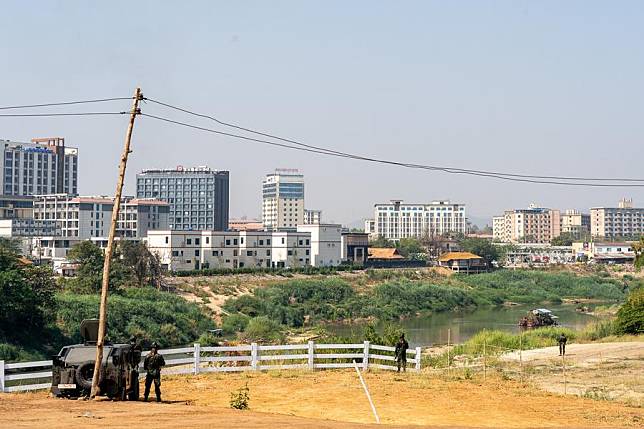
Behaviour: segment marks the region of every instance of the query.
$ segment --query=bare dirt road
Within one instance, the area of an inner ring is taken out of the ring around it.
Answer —
[[[373,415],[354,371],[337,371],[212,374],[167,377],[163,383],[166,403],[91,402],[48,398],[46,393],[12,394],[0,395],[0,427],[17,427],[66,429],[80,427],[139,427],[148,423],[156,428],[189,427],[232,427],[255,428],[281,427],[304,428],[373,428]],[[593,400],[579,397],[555,395],[489,374],[486,380],[476,377],[471,380],[451,380],[427,374],[400,374],[369,371],[365,377],[382,422],[390,427],[451,427],[466,428],[485,427],[518,428],[553,427],[568,428],[607,427],[637,427],[642,424],[642,409],[614,402]],[[228,408],[230,393],[247,384],[250,390],[250,411],[238,411]]]
[[[567,344],[565,360],[559,356],[558,346],[524,351],[519,355],[518,351],[501,356],[503,361],[516,363],[521,359],[526,368],[527,377],[541,388],[550,392],[574,394],[598,399],[615,400],[638,406],[644,406],[644,341],[576,344]]]

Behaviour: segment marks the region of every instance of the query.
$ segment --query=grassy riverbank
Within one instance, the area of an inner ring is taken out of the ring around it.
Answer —
[[[292,327],[311,325],[317,322],[364,319],[394,320],[439,312],[452,311],[510,302],[529,303],[559,302],[563,299],[594,299],[622,301],[629,290],[643,281],[638,279],[622,280],[593,276],[582,276],[569,273],[553,273],[537,271],[502,271],[470,276],[444,276],[433,274],[428,278],[414,279],[417,273],[402,270],[398,275],[394,271],[375,272],[384,279],[374,284],[365,284],[365,278],[347,280],[340,277],[286,280],[255,289],[251,293],[228,299],[222,308],[230,314],[242,314],[249,317],[264,316],[280,324]],[[367,278],[373,274],[366,273]]]

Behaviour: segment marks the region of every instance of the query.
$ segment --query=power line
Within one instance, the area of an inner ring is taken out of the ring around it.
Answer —
[[[94,116],[117,115],[122,115],[130,113],[129,112],[122,112],[87,112],[65,113],[44,113],[22,114],[0,114],[0,117],[48,117],[71,116]]]
[[[96,103],[114,101],[127,100],[131,100],[133,97],[115,97],[111,98],[96,99],[86,100],[72,101],[62,102],[44,103],[40,104],[24,105],[10,106],[0,107],[0,110],[21,109],[25,108],[46,107],[81,104]]]
[[[479,172],[424,165],[403,163],[395,161],[383,160],[372,158],[362,157],[335,151],[328,151],[321,149],[296,146],[230,133],[175,120],[145,113],[141,113],[142,116],[185,127],[212,133],[243,140],[300,151],[344,158],[355,159],[371,162],[392,165],[408,168],[421,169],[433,171],[441,171],[452,174],[461,174],[494,178],[502,180],[529,183],[592,187],[644,187],[644,184],[591,183],[577,182],[566,182],[550,180],[541,180],[525,178],[509,177],[502,175],[489,172]]]
[[[494,171],[477,170],[452,167],[448,167],[427,165],[395,162],[395,164],[409,167],[433,169],[447,172],[460,173],[475,173],[483,175],[490,175],[491,177],[502,176],[529,179],[544,179],[560,181],[569,181],[574,180],[578,181],[617,182],[644,182],[644,179],[628,178],[607,178],[585,177],[563,176],[533,175],[509,173]],[[196,112],[156,100],[147,97],[146,100],[159,105],[185,113],[195,116],[211,120],[221,125],[262,136],[282,141],[311,149],[322,151],[329,154],[335,154],[366,161],[377,162],[385,162],[385,160],[334,150],[318,146],[303,143],[296,140],[286,138],[244,127],[223,121],[213,116]]]

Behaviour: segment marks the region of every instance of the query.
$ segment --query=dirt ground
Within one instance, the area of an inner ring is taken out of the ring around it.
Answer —
[[[374,419],[354,370],[308,372],[296,371],[166,377],[163,386],[165,404],[99,401],[80,401],[49,398],[46,393],[10,394],[0,395],[0,427],[66,428],[77,427],[138,427],[147,421],[159,428],[182,427],[233,427],[256,428],[289,426],[295,428],[346,428],[371,427]],[[408,427],[415,424],[430,427],[496,427],[519,428],[546,427],[576,428],[597,427],[638,427],[644,420],[642,409],[614,402],[552,394],[489,374],[485,381],[477,376],[471,380],[451,380],[422,373],[397,374],[370,370],[365,377],[382,422],[392,427]],[[230,393],[247,384],[250,390],[250,411],[237,411],[229,408]]]
[[[521,358],[526,367],[527,376],[541,388],[551,392],[574,394],[598,399],[615,400],[642,407],[644,406],[644,341],[577,344],[569,344],[566,349],[565,361],[566,369],[565,386],[563,370],[564,361],[559,355],[558,347],[552,347],[523,351]],[[519,356],[517,351],[503,356],[501,360],[519,362]]]

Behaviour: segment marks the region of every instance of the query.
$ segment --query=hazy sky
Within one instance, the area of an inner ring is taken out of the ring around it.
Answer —
[[[129,96],[139,84],[146,96],[208,113],[227,120],[318,145],[410,162],[538,174],[644,177],[644,2],[640,1],[213,1],[153,2],[3,1],[0,31],[0,105],[121,96]],[[523,184],[374,165],[251,144],[140,118],[135,127],[126,191],[133,194],[135,173],[144,168],[204,165],[231,172],[231,216],[258,216],[261,209],[261,179],[276,167],[299,168],[306,178],[306,207],[324,209],[324,219],[348,223],[373,215],[373,204],[398,198],[417,203],[446,198],[467,204],[468,215],[476,219],[535,202],[548,207],[585,209],[598,205],[614,205],[621,196],[633,197],[637,205],[644,206],[644,188],[594,189]],[[25,141],[33,137],[62,136],[80,151],[80,194],[113,194],[127,118],[123,117],[0,119],[0,138]],[[216,125],[148,104],[143,111],[210,126]],[[80,110],[127,110],[129,102],[88,106]]]

